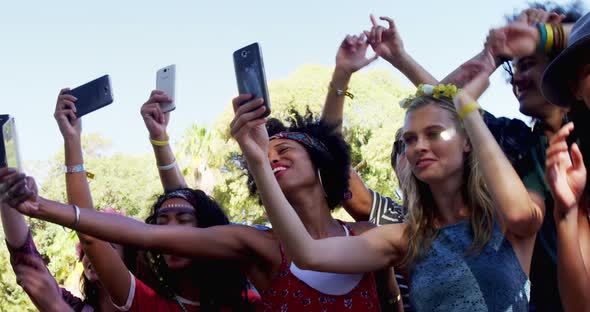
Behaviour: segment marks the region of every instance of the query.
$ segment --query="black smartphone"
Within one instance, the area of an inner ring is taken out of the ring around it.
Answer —
[[[2,134],[2,143],[0,149],[0,167],[7,167],[14,168],[21,171],[21,163],[17,137],[15,119],[7,115],[0,115],[0,122],[2,129],[1,136]]]
[[[75,103],[77,111],[75,115],[79,118],[89,113],[111,104],[113,101],[113,97],[109,75],[105,75],[78,87],[65,93],[75,96],[77,100]]]
[[[233,57],[236,77],[239,94],[253,94],[253,99],[262,98],[266,107],[263,117],[265,117],[269,115],[271,111],[265,75],[261,49],[259,43],[254,43],[237,50],[233,53]]]

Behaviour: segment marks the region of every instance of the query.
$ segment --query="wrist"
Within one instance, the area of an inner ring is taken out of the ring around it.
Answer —
[[[244,153],[243,155],[246,160],[249,169],[247,170],[251,171],[256,169],[253,168],[259,168],[264,165],[265,162],[268,163],[268,158],[267,156],[263,154],[259,155],[255,153]]]
[[[337,82],[344,85],[342,87],[346,87],[348,84],[354,71],[342,67],[336,66],[336,67],[333,74],[332,79],[333,82]]]
[[[61,298],[62,297],[56,297],[52,305],[51,306],[51,311],[70,311],[71,309],[71,307],[64,302]]]
[[[554,209],[553,214],[556,224],[566,224],[572,222],[577,222],[578,205],[573,206],[575,207],[566,208],[562,207],[562,206],[556,203]]]
[[[165,132],[161,132],[163,133],[150,133],[149,137],[151,140],[160,141],[165,141],[169,140],[169,137],[167,133]]]
[[[404,51],[400,51],[400,52],[394,55],[392,55],[386,58],[386,62],[387,61],[395,67],[399,69],[405,67],[406,64],[408,64],[408,61],[411,60],[411,56]]]
[[[63,134],[64,144],[69,145],[75,144],[76,145],[81,145],[81,137],[79,133],[71,133],[69,134]]]
[[[165,133],[164,132],[164,136],[160,135],[156,136],[159,138],[155,138],[150,135],[149,140],[153,147],[155,148],[160,147],[164,147],[169,146],[169,136]]]

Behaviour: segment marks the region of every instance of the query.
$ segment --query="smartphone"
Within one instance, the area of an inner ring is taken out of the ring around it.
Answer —
[[[156,78],[156,89],[163,91],[174,101],[170,102],[164,102],[160,103],[160,107],[163,113],[168,112],[175,110],[175,76],[176,68],[174,63],[161,69],[157,71]]]
[[[267,116],[271,113],[267,86],[266,81],[261,49],[259,43],[254,43],[233,52],[233,56],[235,71],[239,94],[253,94],[253,99],[262,98],[266,107],[263,117]]]
[[[111,104],[113,101],[113,97],[110,78],[107,74],[103,76],[78,87],[65,93],[75,96],[78,99],[75,103],[77,111],[75,115],[79,118],[89,113]]]
[[[18,144],[15,120],[11,117],[7,115],[0,115],[0,121],[3,121],[2,128],[2,146],[0,149],[0,167],[5,167],[16,168],[17,170],[22,172],[21,162]]]

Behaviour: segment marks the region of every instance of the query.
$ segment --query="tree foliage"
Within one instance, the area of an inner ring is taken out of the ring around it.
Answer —
[[[344,134],[347,141],[351,144],[352,164],[369,186],[383,194],[392,196],[396,182],[389,160],[395,132],[402,124],[403,110],[398,106],[399,101],[410,93],[410,89],[402,87],[399,82],[387,70],[372,70],[365,73],[355,73],[348,89],[355,95],[353,100],[347,100],[345,104]],[[249,196],[246,186],[246,178],[239,164],[240,149],[230,136],[228,126],[233,116],[232,104],[228,104],[218,119],[208,128],[196,125],[187,131],[178,144],[179,148],[177,152],[185,173],[195,185],[209,192],[227,211],[232,221],[250,224],[267,223],[264,212],[257,199]],[[308,108],[319,117],[323,106],[332,71],[331,68],[318,65],[304,65],[284,80],[274,81],[269,84],[269,90],[272,112],[271,117],[286,119],[291,108],[303,113]]]

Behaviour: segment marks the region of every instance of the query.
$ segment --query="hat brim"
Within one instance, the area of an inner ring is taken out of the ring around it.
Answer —
[[[590,48],[590,36],[586,36],[562,51],[547,67],[543,74],[541,84],[541,90],[544,97],[553,104],[563,107],[568,107],[577,101],[571,89],[570,83],[575,77],[577,67],[581,65],[579,61],[586,49]]]

